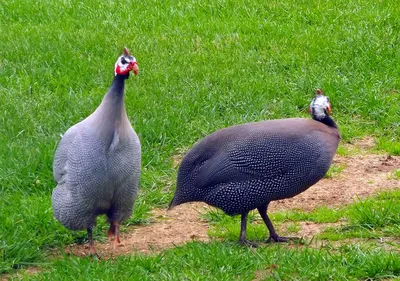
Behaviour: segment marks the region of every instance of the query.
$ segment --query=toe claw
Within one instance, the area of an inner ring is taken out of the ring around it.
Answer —
[[[239,244],[247,246],[251,248],[257,248],[258,246],[257,244],[249,241],[250,240],[244,239],[239,239]]]
[[[94,247],[90,247],[89,252],[89,257],[95,257],[99,259],[101,259],[100,255],[98,254]]]
[[[276,242],[279,243],[284,242],[288,242],[290,240],[294,241],[301,240],[301,238],[297,237],[286,237],[277,235],[275,236],[271,236],[267,239],[266,243]]]

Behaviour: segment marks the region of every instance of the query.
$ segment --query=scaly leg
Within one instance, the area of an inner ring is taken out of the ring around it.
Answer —
[[[296,237],[283,237],[278,235],[272,223],[267,214],[267,210],[268,204],[265,206],[257,208],[261,216],[269,231],[270,235],[266,242],[269,243],[273,240],[276,242],[286,242],[290,239],[300,239]]]
[[[110,228],[108,232],[108,237],[110,242],[112,239],[113,236],[114,238],[114,239],[112,243],[112,248],[114,251],[117,247],[118,243],[120,243],[120,238],[119,223],[114,221],[115,222],[110,223]]]
[[[110,223],[110,227],[108,231],[108,240],[111,242],[112,239],[115,234],[115,227],[113,223]]]
[[[115,222],[115,236],[113,246],[113,250],[116,250],[117,246],[120,242],[120,238],[119,223],[117,222]]]
[[[92,227],[88,227],[90,228],[87,228],[88,237],[89,247],[89,255],[92,256],[97,256],[98,258],[98,255],[95,249],[94,244],[92,229]]]
[[[248,212],[243,214],[242,213],[241,220],[241,229],[240,234],[239,243],[242,244],[246,245],[250,247],[257,247],[257,244],[251,242],[246,239],[246,235],[247,221]]]

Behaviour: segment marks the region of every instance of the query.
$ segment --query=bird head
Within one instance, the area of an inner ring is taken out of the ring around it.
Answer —
[[[309,111],[313,116],[313,117],[318,119],[322,119],[327,115],[331,113],[331,104],[328,97],[324,95],[321,89],[316,89],[316,94],[310,105]]]
[[[115,76],[118,75],[129,75],[129,71],[133,71],[136,76],[139,72],[139,68],[136,60],[130,53],[129,51],[125,46],[123,55],[120,56],[117,61],[115,65]]]

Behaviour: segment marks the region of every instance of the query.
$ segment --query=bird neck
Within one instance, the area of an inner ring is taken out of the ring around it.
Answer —
[[[124,103],[125,81],[128,75],[116,75],[114,78],[112,83],[107,93],[104,97],[101,106],[104,107],[103,113],[108,119],[113,120],[117,120],[121,118],[125,113],[126,115]]]
[[[328,126],[334,128],[338,128],[336,123],[335,123],[333,119],[332,120],[328,114],[326,114],[322,117],[318,117],[315,115],[312,116],[313,119],[319,122],[323,123]]]
[[[117,75],[119,74],[115,75],[112,83],[107,93],[104,98],[104,99],[115,100],[121,100],[123,101],[124,90],[125,86],[125,81],[128,77],[128,75]]]
[[[97,134],[107,142],[111,143],[116,133],[122,137],[124,135],[125,129],[130,123],[127,116],[125,108],[124,99],[124,87],[126,76],[116,75],[108,91],[105,95],[100,105],[96,110],[90,117],[90,123],[93,128],[95,128]]]

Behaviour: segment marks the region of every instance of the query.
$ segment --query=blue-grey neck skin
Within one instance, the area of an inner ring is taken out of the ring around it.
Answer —
[[[123,99],[124,90],[125,86],[125,80],[129,78],[129,74],[125,75],[120,75],[116,74],[114,78],[112,83],[107,93],[104,98],[115,100],[116,99]]]
[[[116,75],[108,91],[105,95],[100,105],[93,114],[88,118],[92,119],[89,121],[92,128],[95,128],[96,132],[102,139],[108,143],[112,142],[115,132],[121,129],[130,125],[126,112],[124,102],[124,91],[125,81],[130,75]]]
[[[104,97],[101,106],[104,108],[103,115],[106,118],[117,121],[122,118],[125,112],[124,99],[125,85],[125,81],[130,75],[116,75],[107,93]]]

